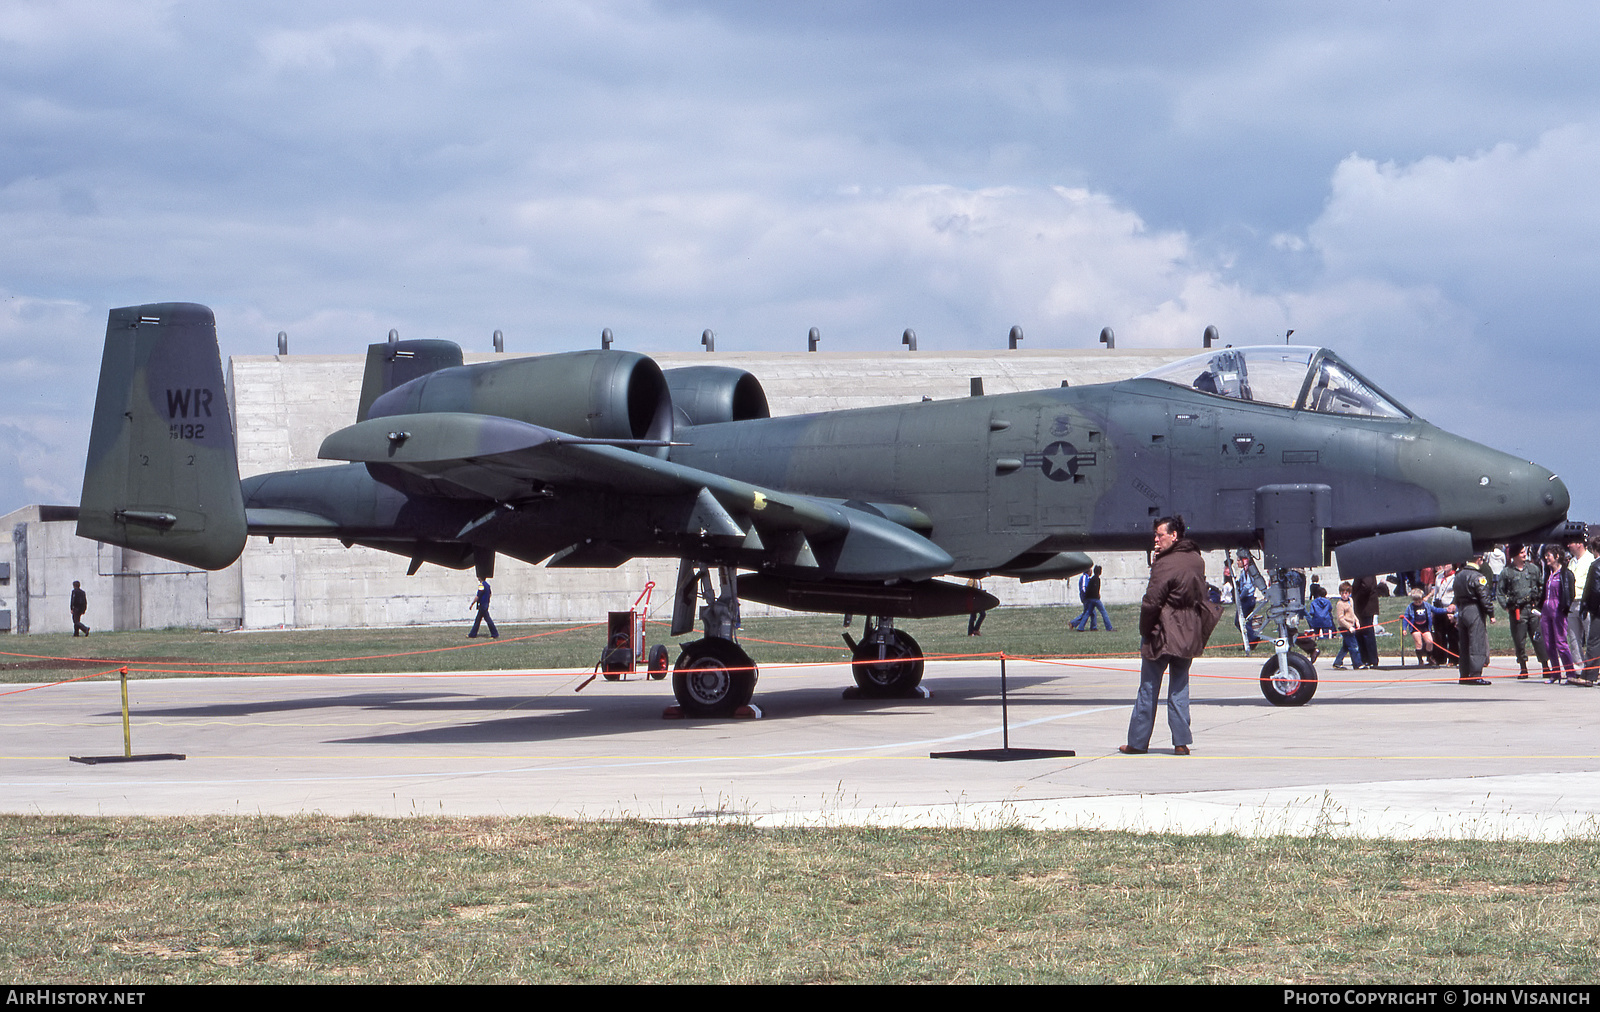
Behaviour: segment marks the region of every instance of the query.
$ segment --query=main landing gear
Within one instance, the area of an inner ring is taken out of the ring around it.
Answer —
[[[757,678],[757,669],[753,660],[735,643],[726,639],[708,636],[685,644],[673,672],[673,691],[684,713],[695,716],[730,716],[751,701]]]
[[[681,637],[694,629],[697,602],[704,638],[683,643],[673,671],[673,690],[683,715],[699,717],[728,717],[750,704],[758,678],[758,666],[737,643],[740,618],[736,568],[720,565],[715,583],[710,568],[684,560],[680,565],[676,587],[671,635]],[[844,633],[853,655],[852,671],[859,696],[871,698],[899,698],[927,695],[920,685],[924,672],[924,654],[913,636],[894,627],[893,616],[867,616],[861,642]]]
[[[893,698],[917,695],[924,670],[923,652],[916,640],[907,633],[894,627],[891,616],[878,616],[875,620],[869,616],[865,621],[862,640],[858,643],[845,633],[844,638],[853,651],[852,674],[861,695],[873,698]]]
[[[708,568],[694,566],[686,560],[680,566],[671,633],[679,636],[692,630],[694,604],[698,598],[707,602],[698,610],[706,636],[683,644],[673,671],[673,690],[684,715],[704,717],[729,717],[750,703],[758,677],[757,665],[735,642],[740,621],[736,569],[727,566],[719,567],[720,591],[714,587]]]

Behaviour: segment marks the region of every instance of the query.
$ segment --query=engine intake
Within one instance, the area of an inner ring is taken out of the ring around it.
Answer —
[[[671,394],[677,424],[688,426],[768,418],[770,412],[763,388],[754,375],[741,369],[724,366],[691,366],[666,370],[663,374]]]

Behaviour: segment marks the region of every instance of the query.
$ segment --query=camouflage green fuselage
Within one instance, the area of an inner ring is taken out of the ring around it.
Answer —
[[[1148,548],[1151,523],[1163,515],[1182,514],[1192,537],[1208,549],[1257,545],[1256,490],[1272,485],[1326,485],[1332,493],[1329,545],[1386,531],[1445,526],[1469,531],[1477,541],[1503,540],[1548,524],[1566,512],[1566,489],[1544,468],[1444,432],[1423,421],[1341,417],[1225,399],[1155,380],[1137,379],[1111,384],[699,426],[678,434],[693,445],[673,448],[671,460],[758,484],[823,496],[915,506],[933,522],[929,537],[956,558],[960,572],[994,569],[1025,553]]]

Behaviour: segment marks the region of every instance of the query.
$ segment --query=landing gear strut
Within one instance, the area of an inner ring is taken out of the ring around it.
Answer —
[[[740,621],[736,569],[727,566],[719,567],[720,591],[713,587],[709,569],[684,561],[680,566],[671,635],[681,635],[692,630],[695,600],[706,601],[698,611],[705,633],[704,638],[684,643],[673,671],[673,691],[683,712],[689,716],[708,717],[730,716],[750,702],[758,677],[757,665],[735,642]]]
[[[844,638],[853,650],[852,675],[862,695],[875,698],[889,698],[916,695],[924,670],[923,652],[915,639],[903,631],[894,628],[892,616],[878,616],[875,622],[870,616],[865,622],[862,640],[858,644],[846,634]]]
[[[1317,690],[1317,675],[1313,662],[1305,656],[1291,651],[1290,644],[1298,629],[1293,617],[1304,609],[1304,591],[1303,576],[1297,571],[1278,566],[1275,574],[1276,580],[1267,587],[1268,608],[1266,622],[1277,626],[1273,642],[1275,651],[1263,665],[1260,675],[1260,688],[1265,698],[1276,706],[1301,706],[1309,702]]]

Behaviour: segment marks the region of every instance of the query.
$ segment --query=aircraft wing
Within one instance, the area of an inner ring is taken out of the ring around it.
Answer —
[[[881,515],[815,497],[761,487],[638,452],[632,447],[665,445],[656,441],[588,439],[508,418],[461,412],[431,412],[373,418],[329,434],[318,451],[321,458],[366,463],[380,480],[399,482],[414,491],[512,506],[563,487],[599,489],[622,495],[688,498],[690,532],[721,543],[764,552],[778,563],[846,579],[922,579],[950,571],[954,559],[926,537]]]

